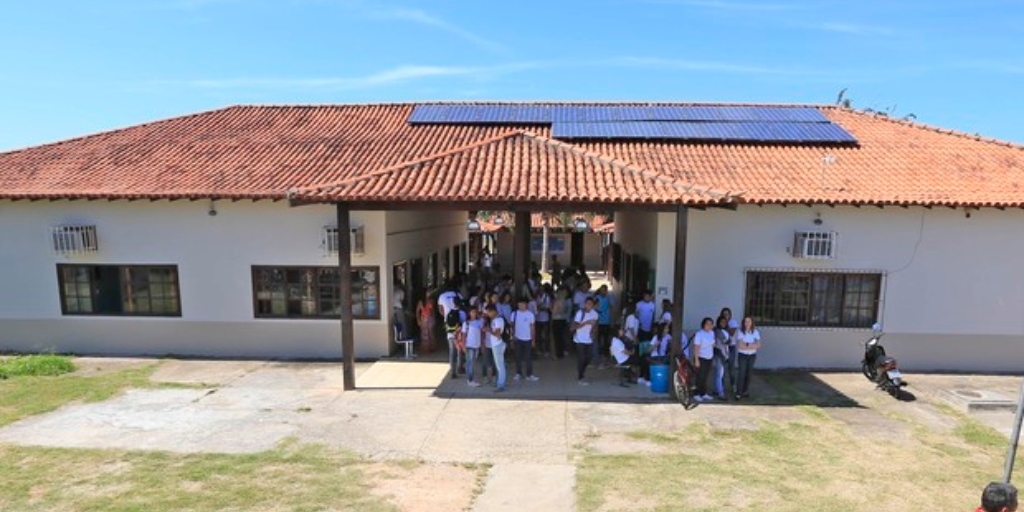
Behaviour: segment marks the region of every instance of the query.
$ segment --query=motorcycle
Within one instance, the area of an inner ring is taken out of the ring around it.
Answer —
[[[903,387],[909,384],[903,379],[896,359],[887,355],[884,348],[880,343],[880,339],[884,334],[879,324],[874,324],[873,329],[873,336],[864,343],[865,353],[862,363],[862,372],[868,380],[875,383],[879,389],[885,390],[895,398],[899,398]]]

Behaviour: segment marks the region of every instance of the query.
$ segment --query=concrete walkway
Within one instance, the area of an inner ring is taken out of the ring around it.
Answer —
[[[476,512],[564,511],[576,510],[574,487],[575,477],[575,467],[569,464],[553,465],[529,464],[498,464],[491,469],[484,491],[477,499],[472,510]]]

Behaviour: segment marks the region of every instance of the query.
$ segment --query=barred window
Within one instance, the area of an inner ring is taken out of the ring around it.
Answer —
[[[277,267],[253,266],[252,271],[255,316],[261,318],[341,318],[341,292],[338,271],[336,267]],[[380,319],[379,296],[379,267],[353,267],[351,271],[352,279],[352,316],[356,319]]]
[[[877,317],[881,285],[881,274],[863,273],[818,273],[749,271],[747,275],[746,314],[752,317],[759,326],[798,326],[866,328],[875,323]]]

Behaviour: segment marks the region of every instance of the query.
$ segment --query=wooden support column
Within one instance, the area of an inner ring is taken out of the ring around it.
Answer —
[[[672,331],[673,335],[672,346],[673,352],[679,354],[683,346],[679,334],[683,331],[683,319],[685,284],[687,239],[688,225],[688,207],[680,205],[676,210],[675,253],[673,275],[673,292]]]
[[[514,284],[513,303],[511,307],[516,308],[516,304],[522,291],[525,287],[525,276],[529,269],[530,251],[531,221],[531,215],[529,211],[520,211],[516,210],[515,214],[513,282]]]
[[[351,257],[350,220],[350,213],[348,205],[341,203],[337,203],[337,231],[338,265],[340,293],[341,348],[343,359],[343,390],[354,390],[356,386],[354,368],[354,334],[352,310],[353,301],[352,296]]]
[[[584,263],[585,249],[584,232],[576,231],[574,227],[570,237],[570,265],[577,268],[582,267]],[[591,271],[595,269],[587,269]]]

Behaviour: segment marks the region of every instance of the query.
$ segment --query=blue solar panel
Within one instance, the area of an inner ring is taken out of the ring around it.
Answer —
[[[658,139],[756,142],[808,142],[855,143],[856,139],[836,124],[828,123],[792,122],[710,122],[706,121],[688,122],[673,121],[661,122],[637,121],[620,122],[556,123],[552,124],[552,136],[556,138],[573,139]]]
[[[588,105],[486,104],[428,104],[415,106],[407,121],[412,124],[530,124],[641,121],[684,121],[739,122],[743,121],[825,123],[829,120],[814,107],[768,106],[730,106],[710,105],[702,106],[670,105],[660,106]]]
[[[568,139],[652,139],[763,142],[798,142],[855,143],[856,139],[813,107],[783,106],[665,105],[587,105],[541,104],[429,104],[416,106],[407,121],[412,124],[447,124],[552,125],[552,137]]]

